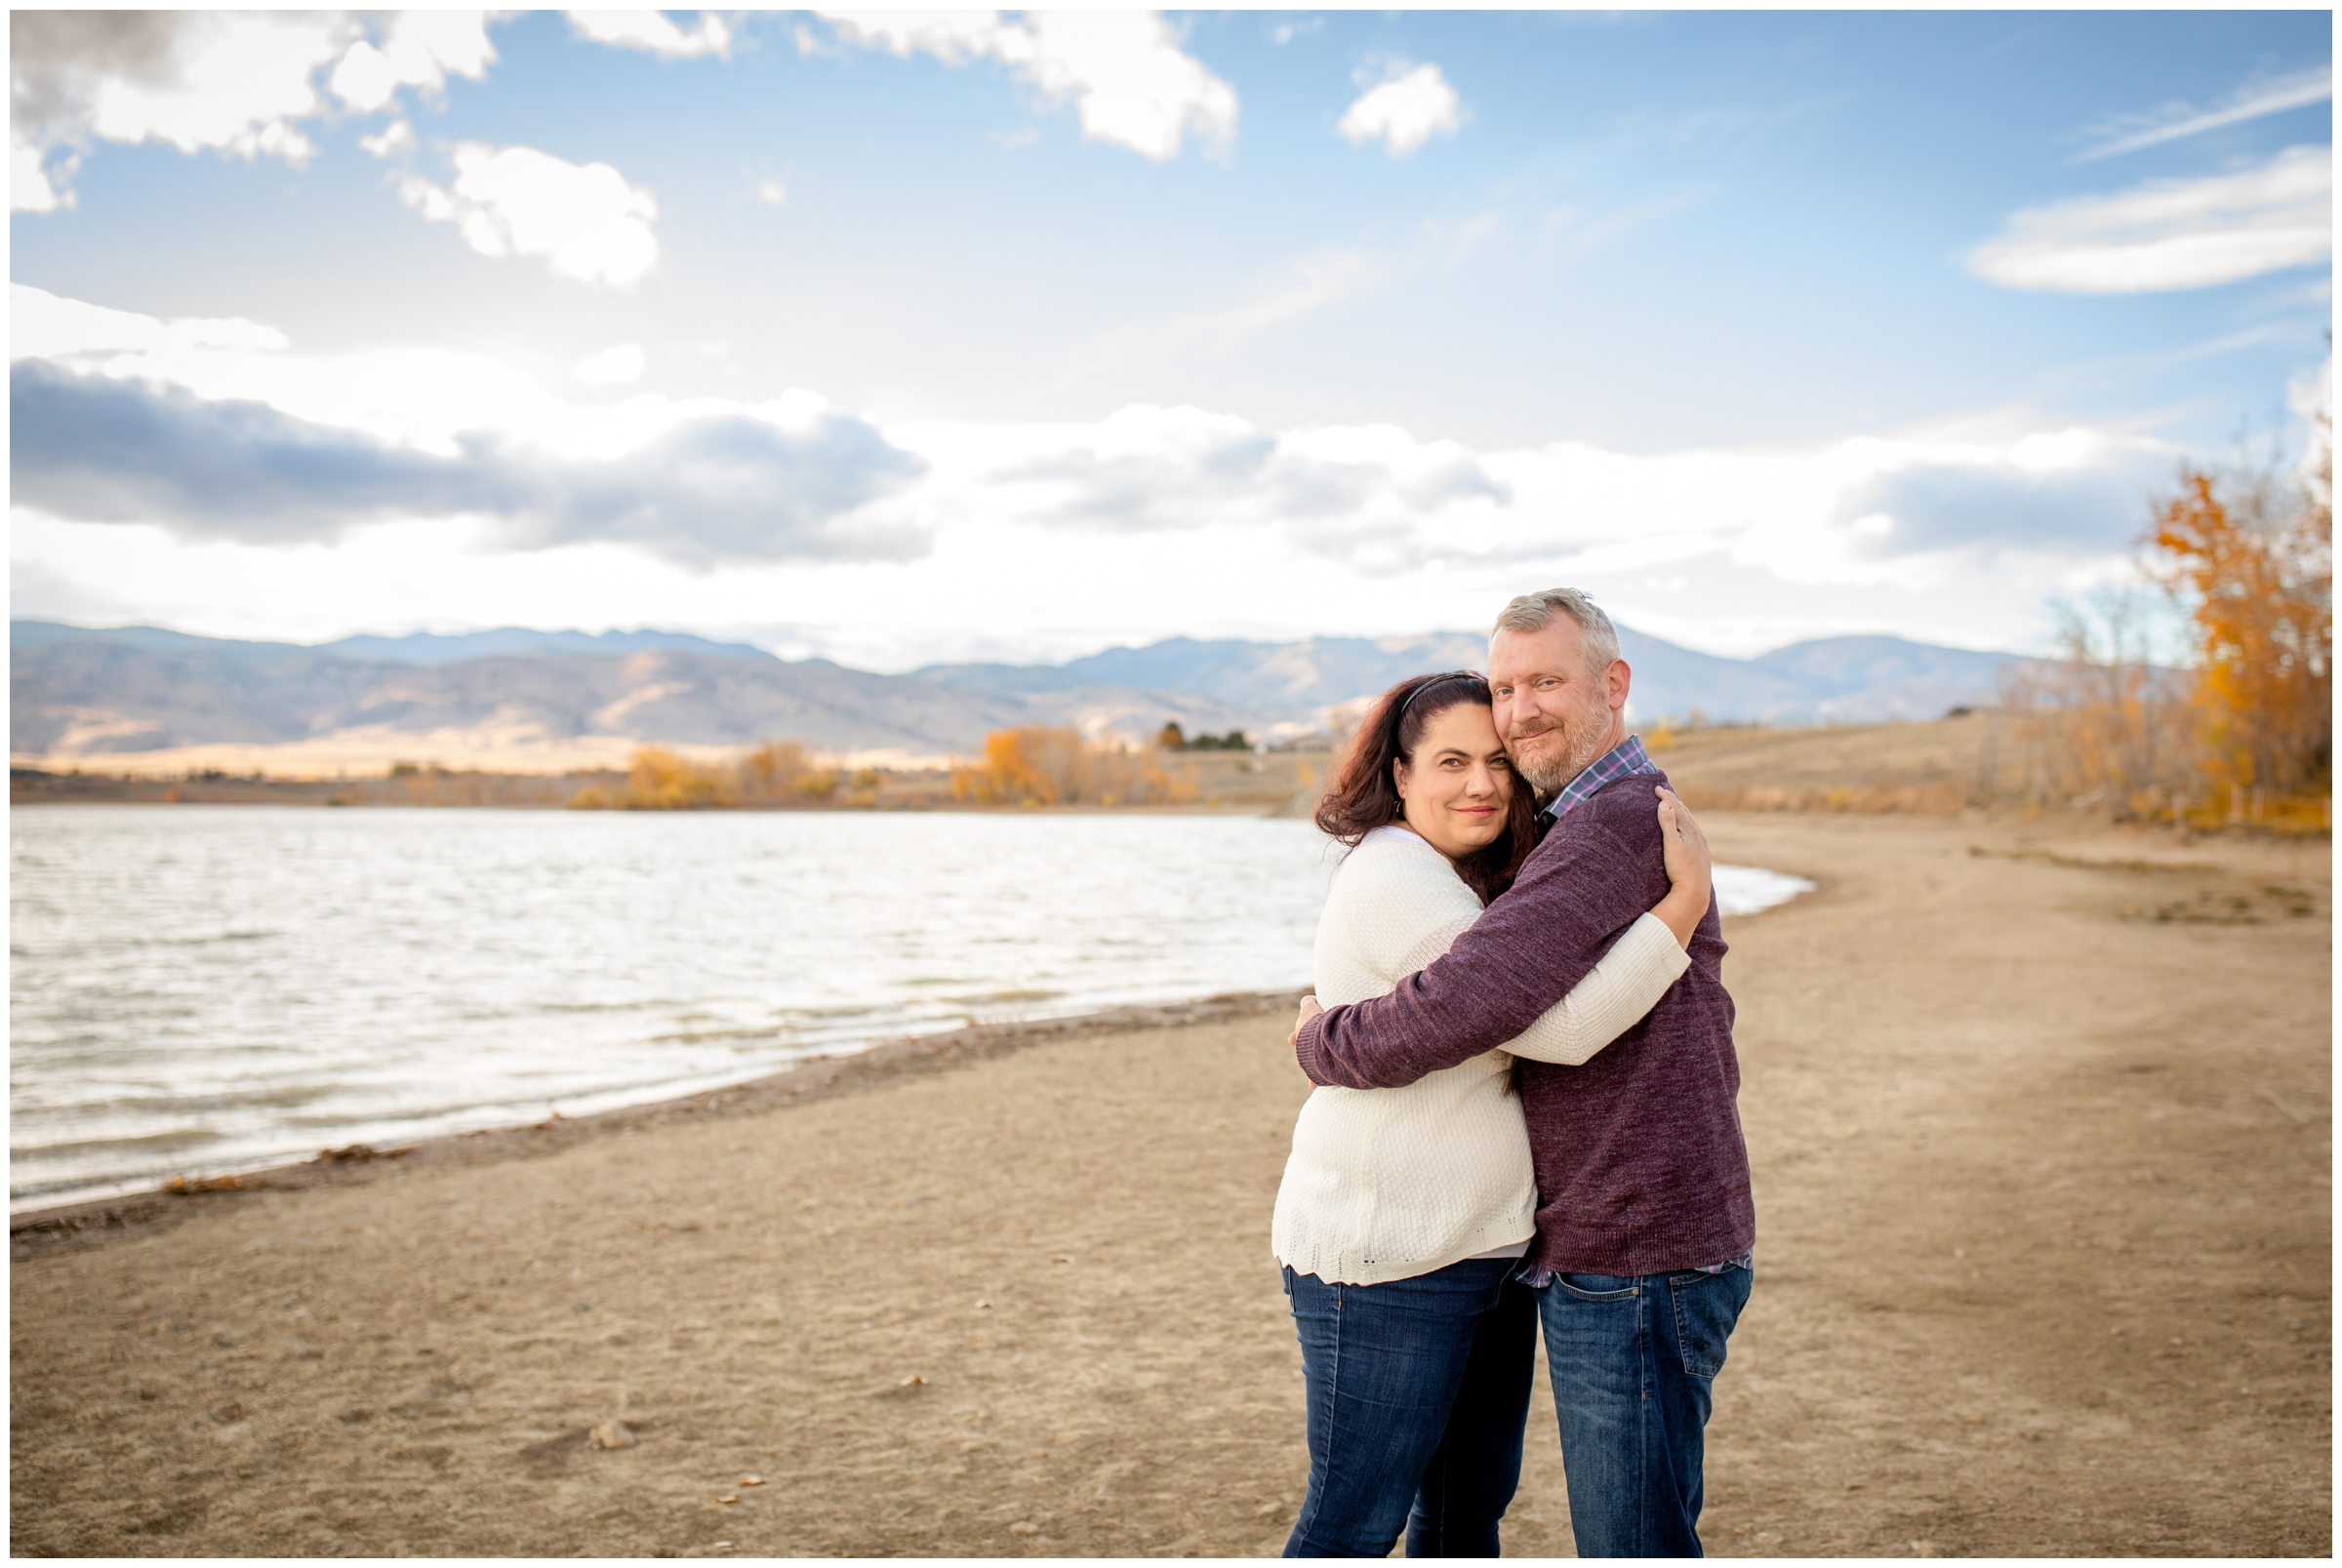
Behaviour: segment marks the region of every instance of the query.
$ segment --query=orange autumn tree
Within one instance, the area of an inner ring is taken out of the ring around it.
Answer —
[[[706,809],[733,805],[731,792],[712,771],[696,765],[666,746],[645,745],[637,747],[630,757],[627,783],[614,794],[594,784],[581,790],[567,801],[570,809],[588,810],[610,809],[669,811]]]
[[[732,763],[698,763],[659,745],[639,746],[632,753],[626,784],[614,789],[593,784],[576,792],[567,803],[572,809],[633,810],[765,809],[828,805],[874,806],[882,779],[875,770],[862,769],[849,778],[839,766],[816,763],[801,742],[767,739]]]
[[[1151,752],[1134,752],[1126,747],[1090,744],[1076,729],[1031,726],[988,733],[983,761],[952,768],[951,783],[955,798],[981,803],[1045,805],[1148,803],[1192,798],[1192,783],[1168,778]]]
[[[846,779],[837,767],[814,765],[801,742],[767,739],[741,759],[737,771],[742,801],[768,804],[794,802],[827,802],[836,795]]]
[[[2330,424],[2321,423],[2327,440],[2316,475],[2300,486],[2221,482],[2201,470],[2183,469],[2179,493],[2159,509],[2151,537],[2158,577],[2190,610],[2200,662],[2197,697],[2204,775],[2229,800],[2230,816],[2310,817],[2330,793],[2332,676]]]

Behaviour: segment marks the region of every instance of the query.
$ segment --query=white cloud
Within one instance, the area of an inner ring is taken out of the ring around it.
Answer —
[[[242,318],[181,318],[168,321],[148,315],[118,310],[53,294],[25,284],[10,284],[10,357],[67,358],[85,354],[122,352],[150,353],[208,348],[265,353],[286,349],[290,342],[278,329]]]
[[[640,379],[647,366],[647,356],[639,344],[627,342],[580,359],[572,368],[573,377],[584,384],[596,387],[630,384]]]
[[[212,148],[249,158],[267,153],[301,165],[314,153],[314,146],[292,122],[318,113],[321,104],[311,80],[318,67],[340,51],[350,25],[336,17],[293,14],[216,15],[187,18],[168,75],[157,81],[122,73],[100,76],[88,101],[87,130],[101,139],[131,143],[158,139],[187,154]]]
[[[2298,373],[2287,384],[2287,405],[2301,424],[2296,471],[2299,481],[2314,493],[2322,495],[2330,505],[2332,494],[2332,470],[2333,362],[2329,347],[2328,355],[2318,368]]]
[[[1209,147],[1223,150],[1232,141],[1239,110],[1234,90],[1181,49],[1172,28],[1154,13],[1138,11],[1029,12],[1017,21],[992,13],[822,13],[842,39],[904,57],[922,52],[955,65],[986,57],[1009,65],[1050,100],[1072,101],[1086,137],[1127,147],[1158,162],[1176,158],[1191,131]]]
[[[47,154],[42,147],[19,140],[12,134],[10,144],[11,161],[10,174],[11,211],[45,213],[78,205],[68,183],[77,160],[68,155],[61,160],[54,182],[45,165]]]
[[[928,460],[935,473],[935,503],[1029,527],[1080,535],[1207,534],[1233,528],[1278,538],[1291,548],[1339,560],[1351,571],[1403,571],[1424,561],[1424,530],[1482,518],[1512,499],[1475,454],[1454,442],[1420,440],[1396,426],[1332,426],[1276,433],[1260,429],[1239,417],[1193,408],[1134,405],[1089,424],[1019,426],[904,425],[889,436]]]
[[[1972,273],[2007,287],[2096,294],[2137,293],[2211,286],[2323,261],[2331,254],[2332,154],[2323,146],[2296,146],[2261,164],[2215,177],[2150,181],[2115,195],[2085,198],[2021,211],[2009,218],[2001,235],[1971,252],[1967,263]]]
[[[797,388],[756,401],[632,395],[615,404],[577,404],[519,368],[494,357],[443,348],[401,347],[324,355],[295,351],[284,334],[267,324],[239,319],[162,319],[56,296],[23,284],[11,284],[11,336],[14,356],[46,358],[126,380],[183,389],[206,401],[261,404],[291,418],[441,457],[461,456],[465,436],[485,433],[570,460],[615,457],[635,451],[668,434],[679,420],[747,415],[788,430],[802,430],[832,412],[823,398]]]
[[[868,422],[831,411],[819,396],[795,390],[758,400],[632,395],[613,404],[574,404],[514,367],[481,356],[418,348],[323,355],[299,352],[274,329],[245,320],[162,320],[17,286],[12,289],[12,498],[20,509],[108,527],[150,524],[182,541],[228,540],[303,550],[400,519],[470,519],[481,550],[537,551],[613,541],[700,572],[724,562],[904,558],[923,552],[931,530],[918,516],[859,517],[862,507],[916,482],[925,465]],[[645,355],[629,342],[584,361],[579,378],[608,385],[639,375]]]
[[[799,422],[736,405],[704,413],[680,409],[657,437],[628,451],[570,459],[471,431],[452,458],[425,454],[284,416],[250,403],[220,403],[132,379],[73,373],[36,359],[11,365],[12,501],[54,516],[105,524],[154,524],[183,538],[293,546],[334,542],[353,530],[394,519],[471,517],[486,522],[492,547],[532,551],[595,541],[621,542],[704,571],[723,562],[913,558],[927,548],[926,530],[855,518],[860,508],[916,479],[924,465],[862,421],[825,415]]]
[[[2333,361],[2330,353],[2315,371],[2299,373],[2288,384],[2288,407],[2308,427],[2321,420],[2330,420],[2333,408],[2332,389]]]
[[[479,12],[410,11],[398,14],[390,23],[381,47],[363,39],[352,45],[333,73],[330,85],[347,107],[368,114],[388,105],[400,87],[413,86],[427,94],[440,93],[449,74],[481,81],[497,55],[486,35],[486,14]]]
[[[2332,97],[2331,65],[2322,65],[2274,78],[2252,81],[2236,91],[2222,106],[2202,112],[2184,102],[2171,103],[2151,114],[2124,116],[2102,128],[2108,139],[2079,155],[2074,162],[2089,162],[2133,151],[2327,101]]]
[[[782,181],[776,179],[767,179],[759,183],[756,189],[757,198],[764,203],[777,207],[785,205],[787,199],[787,190]]]
[[[1213,146],[1224,147],[1233,139],[1238,109],[1234,90],[1178,48],[1174,33],[1158,16],[1133,12],[1053,12],[1031,18],[1038,45],[1030,71],[1043,91],[1055,97],[1073,99],[1086,136],[1131,148],[1151,158],[1166,160],[1177,156],[1189,130]]]
[[[1357,584],[1391,579],[1498,583],[1617,577],[1715,558],[1772,582],[1850,594],[1866,589],[1918,592],[1949,578],[2063,571],[2123,552],[2136,530],[2150,472],[2160,476],[2175,454],[2155,443],[2089,429],[1917,432],[1792,447],[1630,454],[1574,442],[1485,452],[1385,424],[1262,429],[1237,417],[1200,409],[1135,406],[1087,424],[999,425],[942,422],[889,425],[888,438],[928,461],[931,474],[901,501],[926,518],[982,520],[1029,531],[1020,559],[1056,561],[1041,537],[1190,535],[1214,562],[1231,537],[1276,541],[1281,551]],[[1284,581],[1309,580],[1296,564]]]
[[[733,37],[721,18],[711,13],[702,13],[699,25],[687,33],[675,25],[663,12],[653,9],[629,11],[571,11],[566,14],[574,30],[583,37],[605,45],[642,50],[669,59],[707,56],[729,57]]]
[[[378,158],[388,158],[402,152],[414,150],[416,139],[409,123],[402,119],[395,121],[379,134],[361,138],[358,142],[364,150]]]
[[[387,22],[380,44],[366,38],[364,22],[343,13],[93,12],[16,13],[12,20],[11,209],[43,213],[74,204],[68,183],[91,141],[136,143],[158,140],[189,154],[210,150],[247,158],[273,156],[303,166],[317,149],[299,122],[327,112],[315,77],[331,62],[330,88],[347,108],[369,113],[389,105],[402,86],[436,94],[451,74],[479,79],[497,56],[485,33],[485,12],[400,13]]]
[[[977,58],[996,58],[1016,61],[1030,49],[1030,34],[1017,23],[1005,20],[997,13],[981,11],[871,12],[829,11],[820,13],[841,38],[863,46],[883,48],[902,59],[922,51],[955,66]]]
[[[361,113],[372,113],[389,104],[401,86],[414,85],[433,89],[443,86],[446,73],[429,48],[415,44],[400,50],[394,38],[390,48],[379,48],[364,39],[353,45],[332,74],[330,85],[347,107]],[[465,74],[480,75],[476,70]]]
[[[1356,144],[1382,140],[1392,156],[1405,156],[1423,145],[1433,134],[1454,134],[1461,125],[1460,101],[1437,65],[1426,63],[1398,73],[1367,91],[1348,107],[1336,129]]]
[[[408,176],[399,185],[400,198],[429,221],[453,222],[473,249],[486,257],[542,257],[554,274],[580,281],[625,287],[638,281],[656,262],[660,250],[652,226],[658,208],[650,191],[629,185],[618,170],[606,164],[576,165],[525,146],[495,148],[479,143],[463,143],[455,150],[457,180],[445,189],[421,176]]]

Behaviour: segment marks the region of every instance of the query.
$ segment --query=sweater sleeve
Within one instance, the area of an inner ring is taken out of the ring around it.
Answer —
[[[1546,1011],[1528,1029],[1502,1047],[1513,1055],[1550,1064],[1581,1065],[1645,1016],[1689,966],[1690,958],[1664,921],[1646,911],[1561,1001]]]
[[[1401,982],[1389,994],[1320,1013],[1302,1027],[1295,1040],[1297,1062],[1312,1083],[1355,1088],[1399,1087],[1497,1047],[1523,1033],[1594,969],[1612,941],[1654,904],[1665,888],[1655,819],[1636,802],[1617,820],[1626,839],[1601,821],[1597,796],[1548,835],[1512,889],[1457,939],[1448,953]]]

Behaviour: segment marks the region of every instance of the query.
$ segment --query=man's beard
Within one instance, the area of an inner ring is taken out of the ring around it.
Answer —
[[[1527,781],[1542,797],[1550,799],[1599,757],[1607,728],[1595,722],[1594,714],[1582,714],[1566,729],[1549,722],[1544,730],[1524,734],[1516,729],[1508,739],[1508,751],[1514,771]],[[1562,744],[1556,752],[1549,749],[1533,757],[1516,748],[1521,741],[1559,734]]]

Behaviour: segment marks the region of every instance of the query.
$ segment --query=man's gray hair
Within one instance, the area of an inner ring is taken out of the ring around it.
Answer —
[[[1539,631],[1550,625],[1556,615],[1567,615],[1580,627],[1590,674],[1597,675],[1622,655],[1616,628],[1608,617],[1586,592],[1564,586],[1519,595],[1511,601],[1496,619],[1495,630],[1522,633]]]

